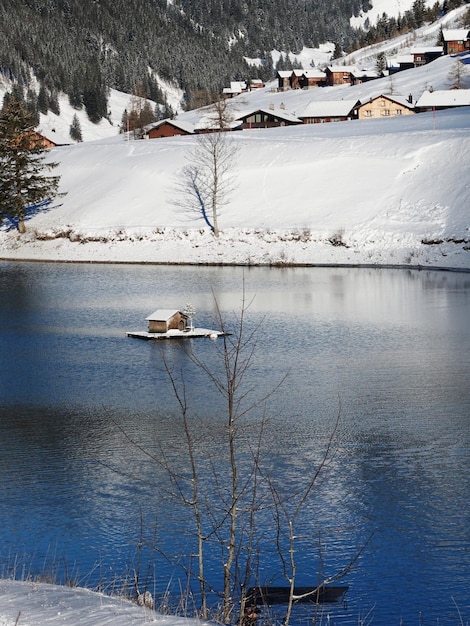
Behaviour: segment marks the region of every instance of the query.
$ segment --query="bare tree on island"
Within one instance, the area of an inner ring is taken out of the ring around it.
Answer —
[[[179,206],[202,217],[215,236],[219,236],[219,220],[221,209],[231,201],[230,195],[235,190],[235,170],[239,149],[230,133],[225,131],[229,123],[228,113],[224,104],[218,104],[213,109],[208,128],[197,136],[196,143],[187,157],[188,163],[181,171],[177,180],[178,197],[174,203]]]

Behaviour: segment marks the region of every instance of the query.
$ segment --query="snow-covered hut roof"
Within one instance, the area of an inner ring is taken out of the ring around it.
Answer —
[[[303,75],[307,78],[323,78],[326,76],[325,72],[317,68],[312,69],[302,70]]]
[[[259,112],[268,114],[287,121],[291,123],[301,123],[301,120],[295,115],[280,108],[275,109],[273,108],[265,108],[260,107],[246,110],[238,115],[235,120],[240,121],[249,116]]]
[[[177,119],[167,118],[147,125],[144,128],[145,134],[154,129],[164,124],[168,124],[185,132],[189,134],[194,134],[194,125],[186,121],[181,121]]]
[[[360,105],[360,100],[338,100],[336,101],[314,101],[310,102],[298,117],[300,118],[315,117],[345,117],[349,115],[354,108]]]
[[[466,106],[470,106],[470,89],[455,89],[453,90],[442,90],[430,91],[426,90],[421,96],[416,103],[416,107],[443,107]]]
[[[354,71],[356,69],[355,66],[351,66],[331,65],[326,68],[326,71],[328,71],[332,73],[350,73]]]
[[[179,313],[183,314],[177,309],[158,309],[155,311],[147,317],[146,316],[146,321],[163,321],[165,322],[172,318],[175,314]]]
[[[470,31],[467,27],[463,29],[443,29],[442,33],[444,41],[448,42],[449,41],[463,41],[469,38]]]
[[[71,140],[64,137],[57,133],[55,129],[45,129],[43,130],[39,127],[36,132],[43,137],[51,142],[56,146],[70,145],[72,142]]]

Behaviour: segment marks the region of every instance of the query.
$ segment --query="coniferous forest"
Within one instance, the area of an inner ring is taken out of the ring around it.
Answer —
[[[57,92],[65,92],[75,109],[85,107],[90,119],[96,122],[107,115],[107,95],[110,87],[132,94],[138,84],[148,98],[165,105],[165,97],[158,85],[156,75],[184,90],[188,109],[201,103],[197,93],[216,94],[232,80],[245,80],[251,78],[272,79],[274,70],[270,53],[273,49],[296,53],[306,46],[315,47],[327,41],[335,42],[338,49],[348,51],[367,40],[364,31],[354,31],[350,25],[350,17],[370,8],[370,0],[213,0],[50,0],[0,0],[0,73],[20,85],[38,110],[44,113],[57,107]],[[423,9],[424,0],[415,0],[412,17]],[[262,65],[249,65],[244,58],[262,58]],[[32,88],[32,75],[37,79]],[[448,0],[459,5],[459,0]]]

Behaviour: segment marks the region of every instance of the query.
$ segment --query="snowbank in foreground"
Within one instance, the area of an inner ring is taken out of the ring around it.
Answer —
[[[0,626],[42,626],[46,624],[66,626],[108,626],[138,626],[149,623],[157,623],[161,626],[194,626],[208,623],[171,616],[165,616],[122,599],[107,596],[84,589],[38,583],[0,580]]]

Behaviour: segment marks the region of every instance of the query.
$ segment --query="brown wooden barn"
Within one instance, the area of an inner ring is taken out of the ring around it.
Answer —
[[[455,54],[465,52],[470,49],[470,31],[467,27],[463,29],[443,29],[442,34],[444,54]]]
[[[170,119],[165,119],[152,124],[147,125],[145,128],[145,138],[150,139],[170,137],[194,134],[194,129],[192,125],[188,123]]]
[[[158,309],[146,318],[148,322],[148,333],[165,333],[171,330],[175,330],[184,331],[189,330],[188,323],[188,316],[176,309]]]
[[[327,84],[330,86],[346,84],[351,84],[351,73],[355,68],[352,66],[328,66],[325,71]]]

